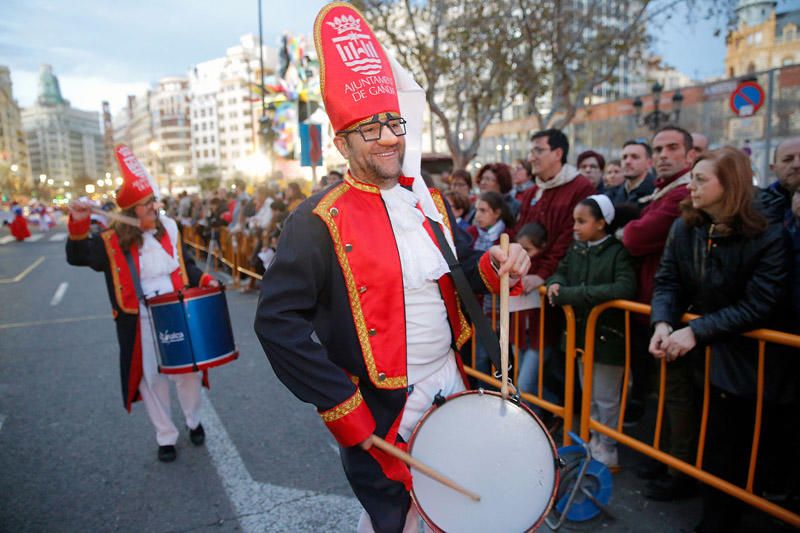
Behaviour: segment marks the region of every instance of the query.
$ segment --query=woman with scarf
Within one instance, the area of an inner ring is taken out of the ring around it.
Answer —
[[[499,243],[500,235],[505,232],[512,238],[513,219],[502,196],[496,192],[483,192],[475,203],[475,225],[468,228],[468,232],[473,238],[473,250],[484,251]],[[488,354],[481,344],[477,343],[475,354],[475,369],[490,375],[491,365]],[[483,302],[483,311],[490,317],[492,309],[492,298],[485,298]]]

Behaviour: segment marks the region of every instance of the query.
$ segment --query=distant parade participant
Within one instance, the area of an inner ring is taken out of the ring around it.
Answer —
[[[28,228],[27,222],[23,214],[22,206],[16,205],[12,209],[15,218],[9,223],[7,223],[12,234],[17,241],[22,241],[31,236],[31,234]]]
[[[191,442],[195,445],[203,445],[205,434],[199,418],[201,405],[201,382],[208,387],[207,372],[164,375],[158,372],[155,341],[149,321],[148,310],[138,293],[146,297],[173,292],[191,286],[218,286],[217,281],[196,267],[193,260],[185,255],[177,225],[171,218],[158,214],[154,192],[147,174],[127,147],[121,146],[115,151],[124,181],[117,194],[116,201],[123,214],[138,219],[139,227],[114,221],[109,229],[95,235],[90,232],[90,206],[79,201],[69,206],[69,239],[66,246],[67,262],[73,266],[86,266],[104,274],[115,321],[120,350],[120,367],[123,405],[130,413],[133,402],[142,400],[156,432],[159,461],[170,462],[177,458],[176,444],[179,433],[171,418],[169,381],[174,381]]]
[[[300,203],[286,222],[274,260],[266,274],[270,283],[263,283],[254,327],[277,377],[301,400],[315,405],[324,423],[339,443],[341,459],[349,482],[364,509],[357,531],[398,532],[416,530],[418,513],[411,507],[412,478],[408,466],[372,445],[374,435],[402,448],[437,394],[447,396],[465,389],[466,378],[457,353],[472,333],[460,309],[449,267],[433,235],[441,228],[443,245],[455,251],[474,292],[499,291],[499,275],[509,271],[513,287],[529,266],[529,258],[518,244],[512,244],[507,256],[497,245],[486,252],[472,252],[467,235],[457,227],[439,192],[427,189],[418,174],[422,143],[410,135],[406,154],[406,127],[421,129],[421,118],[398,98],[400,84],[412,83],[405,72],[392,64],[361,14],[350,5],[339,2],[326,5],[316,17],[315,41],[321,65],[325,108],[335,131],[334,144],[350,166],[344,180]],[[348,58],[337,44],[349,33],[361,41],[347,47]]]

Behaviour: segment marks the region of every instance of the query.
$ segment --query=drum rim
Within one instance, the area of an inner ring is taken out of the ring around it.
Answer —
[[[554,505],[560,482],[560,469],[558,465],[558,450],[552,437],[544,424],[530,407],[521,402],[519,403],[511,402],[516,406],[520,407],[536,421],[546,437],[553,455],[554,471],[554,482],[551,495],[542,515],[532,526],[524,531],[529,532],[537,530],[544,522]],[[418,502],[412,481],[410,494],[413,504],[426,524],[437,533],[445,533],[428,515]],[[419,429],[430,416],[442,406],[434,404],[425,412],[417,423],[409,439],[407,448],[409,453],[413,455],[413,446]],[[503,398],[500,392],[477,389],[475,390],[466,390],[458,392],[446,397],[444,403],[462,396],[473,395],[489,395]]]
[[[146,299],[147,305],[159,305],[176,303],[180,301],[179,293],[182,293],[184,301],[192,300],[213,295],[224,291],[223,286],[217,287],[191,287],[163,294],[160,294]]]
[[[205,360],[196,364],[198,371],[202,371],[224,365],[238,359],[239,355],[238,347],[235,347],[234,351],[225,354],[212,359]],[[194,372],[194,364],[162,366],[159,356],[158,368],[158,372],[162,374],[182,374]]]

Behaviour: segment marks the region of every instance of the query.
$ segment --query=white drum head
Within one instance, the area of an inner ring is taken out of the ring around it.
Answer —
[[[432,527],[449,533],[486,532],[524,532],[538,527],[552,506],[557,484],[556,449],[548,433],[529,409],[503,399],[498,393],[469,391],[451,396],[443,406],[431,408],[422,418],[410,440],[409,451],[416,458],[482,498],[476,502],[412,469],[413,479],[412,496],[426,522]]]

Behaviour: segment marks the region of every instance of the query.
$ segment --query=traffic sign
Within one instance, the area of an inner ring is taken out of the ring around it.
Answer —
[[[755,114],[762,106],[765,98],[764,90],[757,82],[751,81],[747,81],[739,84],[731,94],[729,101],[731,110],[738,116],[745,117]]]

